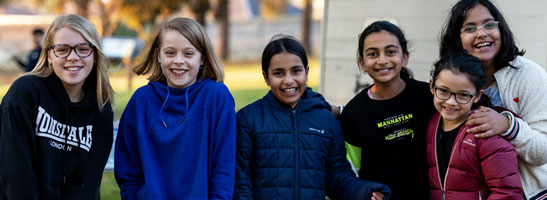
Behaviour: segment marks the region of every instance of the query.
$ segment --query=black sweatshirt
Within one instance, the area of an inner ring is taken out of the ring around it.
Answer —
[[[113,114],[110,104],[106,104],[103,108],[103,112],[99,112],[96,96],[94,81],[88,80],[84,85],[85,97],[80,103],[71,102],[59,78],[53,73],[49,77],[43,78],[31,75],[22,76],[13,83],[1,103],[0,150],[0,198],[15,199],[98,199],[99,189],[103,171],[113,142]]]
[[[358,175],[363,179],[374,181],[388,185],[392,190],[392,199],[429,199],[429,186],[427,177],[426,144],[426,130],[427,122],[435,111],[433,104],[433,98],[429,88],[429,84],[412,79],[408,79],[404,90],[396,96],[387,100],[373,100],[368,97],[367,92],[370,87],[363,90],[348,103],[340,117],[340,121],[346,142],[362,149],[361,168]]]

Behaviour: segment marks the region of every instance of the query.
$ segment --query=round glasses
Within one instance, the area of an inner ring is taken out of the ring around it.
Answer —
[[[476,94],[473,94],[465,92],[456,93],[444,88],[434,87],[435,92],[435,96],[439,99],[444,100],[449,100],[453,94],[455,97],[456,102],[462,104],[466,104],[470,102],[471,100]]]
[[[52,49],[55,56],[59,58],[67,58],[74,49],[75,54],[81,58],[85,58],[90,56],[93,51],[93,45],[89,43],[81,43],[74,46],[70,46],[66,44],[59,44],[51,45],[49,49]]]

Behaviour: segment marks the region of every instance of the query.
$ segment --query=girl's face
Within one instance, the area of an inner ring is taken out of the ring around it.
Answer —
[[[441,115],[443,120],[443,124],[456,124],[458,125],[464,122],[471,108],[472,104],[478,102],[483,91],[478,92],[472,82],[468,78],[467,76],[461,73],[455,73],[450,70],[442,70],[437,76],[436,81],[431,83],[431,91],[434,96],[434,105],[436,109]],[[445,98],[449,95],[448,99]],[[465,101],[469,101],[466,104]]]
[[[305,90],[307,86],[307,81],[308,67],[303,65],[302,61],[299,56],[287,52],[283,52],[273,56],[270,61],[270,65],[267,74],[263,72],[263,75],[266,82],[270,87],[272,92],[278,100],[294,109]]]
[[[66,27],[62,27],[54,34],[53,41],[54,48],[48,50],[48,59],[49,65],[53,67],[53,71],[59,78],[65,88],[73,88],[80,90],[93,68],[94,60],[94,54],[93,49],[80,33]],[[43,47],[47,49],[51,47]]]
[[[408,59],[408,54],[403,53],[400,43],[396,36],[389,32],[383,30],[379,32],[372,33],[365,38],[363,46],[362,59],[360,61],[360,68],[374,80],[375,84],[382,83],[388,83],[400,80],[400,72],[402,67],[406,67]]]
[[[164,76],[166,77],[168,86],[174,88],[180,89],[185,88],[191,85],[196,81],[200,67],[203,63],[202,58],[202,54],[192,45],[190,41],[179,32],[175,30],[167,30],[162,37],[162,43],[159,50],[160,51],[158,60],[161,65],[161,69]]]
[[[461,31],[460,36],[463,48],[468,51],[470,55],[477,57],[485,67],[493,67],[495,57],[500,50],[501,42],[500,40],[501,36],[500,31],[498,27],[491,28],[483,27],[486,24],[495,20],[487,8],[481,4],[477,4],[475,7],[469,10],[467,16],[462,25],[462,30],[472,27],[470,28],[476,27],[476,31],[472,32]]]

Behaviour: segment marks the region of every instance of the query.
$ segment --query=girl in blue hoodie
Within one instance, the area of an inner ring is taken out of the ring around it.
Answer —
[[[115,176],[121,190],[122,199],[231,199],[233,194],[235,163],[235,120],[234,101],[226,86],[222,83],[224,74],[219,60],[215,54],[209,38],[201,25],[189,18],[175,18],[163,24],[147,54],[145,61],[133,70],[139,75],[151,72],[148,85],[139,88],[132,96],[121,118],[115,148]]]
[[[271,89],[263,98],[241,109],[237,114],[238,137],[237,142],[237,154],[236,185],[234,199],[313,199],[324,200],[326,195],[333,199],[381,199],[387,196],[390,192],[389,188],[382,184],[362,180],[356,177],[346,159],[346,152],[340,126],[336,119],[330,112],[330,107],[319,93],[313,92],[311,88],[307,87],[307,78],[309,69],[304,48],[294,39],[284,36],[280,38],[275,38],[265,47],[262,58],[262,71],[265,81]],[[377,192],[373,198],[373,190]]]

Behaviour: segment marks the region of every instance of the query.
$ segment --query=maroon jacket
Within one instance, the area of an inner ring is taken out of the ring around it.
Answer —
[[[431,200],[437,200],[444,199],[448,200],[455,199],[464,199],[468,200],[479,199],[523,199],[523,193],[519,173],[518,175],[517,154],[512,145],[504,139],[498,136],[482,139],[475,138],[473,134],[466,134],[465,132],[469,127],[463,126],[456,137],[449,162],[444,184],[440,183],[436,151],[437,131],[441,117],[439,113],[436,113],[429,122],[427,129],[427,157],[429,169],[428,173],[431,190]]]

